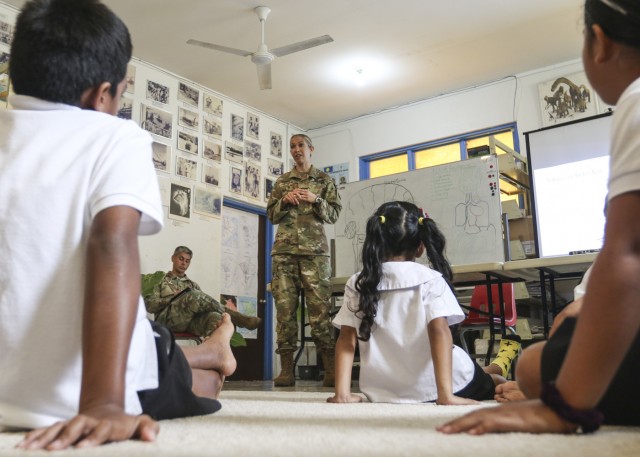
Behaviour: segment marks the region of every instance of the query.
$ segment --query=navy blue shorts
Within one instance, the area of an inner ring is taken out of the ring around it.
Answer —
[[[474,368],[475,366],[474,376],[469,384],[459,391],[453,394],[460,397],[481,401],[486,400],[493,400],[495,393],[495,384],[491,375],[487,374],[479,364],[474,359]]]
[[[210,414],[219,410],[222,406],[217,400],[195,396],[192,390],[192,373],[184,354],[181,349],[176,343],[173,334],[165,327],[152,321],[151,323],[154,333],[157,353],[159,384],[158,388],[137,392],[144,412],[154,419],[159,420]]]

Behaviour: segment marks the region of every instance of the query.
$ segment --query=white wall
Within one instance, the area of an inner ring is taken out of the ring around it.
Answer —
[[[412,104],[307,132],[314,142],[316,149],[314,161],[319,167],[346,162],[344,157],[350,157],[350,181],[359,180],[358,159],[363,156],[487,128],[516,121],[520,138],[520,152],[526,153],[522,133],[543,127],[538,94],[538,84],[552,79],[582,71],[582,61],[574,60],[488,84],[444,95]]]

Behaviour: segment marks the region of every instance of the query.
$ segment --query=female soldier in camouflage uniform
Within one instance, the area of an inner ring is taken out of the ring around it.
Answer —
[[[275,386],[290,386],[295,384],[293,369],[293,353],[297,349],[298,329],[296,314],[300,290],[304,289],[313,340],[322,358],[325,369],[324,386],[334,386],[334,354],[335,346],[329,317],[330,281],[331,272],[328,246],[323,224],[336,222],[342,207],[334,180],[329,175],[311,165],[311,155],[314,150],[311,140],[307,135],[298,134],[291,137],[290,151],[296,166],[276,180],[267,208],[267,214],[271,222],[279,226],[272,252],[272,277],[271,288],[277,311],[277,352],[281,357],[282,371],[275,381]]]

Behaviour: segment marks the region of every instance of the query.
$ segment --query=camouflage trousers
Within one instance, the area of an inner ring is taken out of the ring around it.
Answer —
[[[304,290],[305,302],[309,318],[312,339],[319,350],[327,350],[333,353],[335,345],[329,313],[330,309],[331,286],[330,282],[331,270],[328,256],[274,255],[272,259],[272,274],[271,291],[274,298],[276,310],[277,353],[296,351],[298,344],[298,334],[299,328],[297,316],[297,309],[299,305],[300,290]]]
[[[205,293],[199,290],[192,290],[183,294],[174,300],[156,316],[156,321],[166,326],[175,332],[187,332],[204,337],[209,336],[218,327],[225,309],[217,300]]]

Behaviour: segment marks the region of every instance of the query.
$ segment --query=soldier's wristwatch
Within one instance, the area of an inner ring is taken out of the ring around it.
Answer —
[[[314,203],[317,204],[321,204],[324,200],[319,196],[317,196]]]

